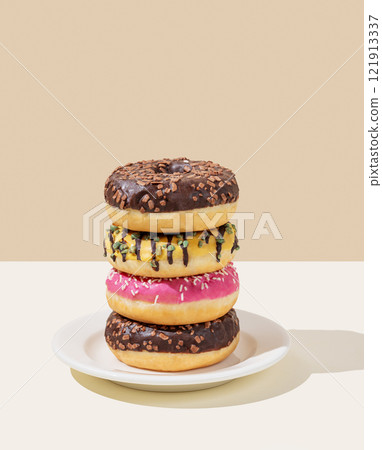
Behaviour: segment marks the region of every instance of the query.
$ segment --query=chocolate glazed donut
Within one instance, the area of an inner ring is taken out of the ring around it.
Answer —
[[[142,368],[154,370],[176,371],[185,370],[211,365],[224,359],[236,348],[239,338],[239,322],[235,312],[232,308],[226,315],[213,321],[188,325],[171,326],[148,324],[134,321],[124,317],[113,311],[108,318],[105,331],[105,338],[109,347],[116,357],[126,364]]]
[[[114,225],[118,225],[139,231],[150,231],[150,218],[157,220],[159,232],[166,232],[165,228],[170,229],[172,233],[205,229],[209,227],[199,213],[205,213],[211,221],[216,216],[213,226],[216,227],[227,222],[236,209],[239,191],[234,173],[230,170],[210,161],[192,161],[186,158],[141,161],[120,166],[110,175],[105,184],[104,194],[105,200],[108,205],[108,212],[113,221]],[[193,219],[192,229],[190,229],[190,221],[186,221],[185,213],[189,213]]]

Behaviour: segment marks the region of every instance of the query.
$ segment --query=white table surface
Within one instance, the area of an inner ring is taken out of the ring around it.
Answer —
[[[38,263],[2,262],[1,267],[2,292],[1,307],[1,369],[0,402],[4,402],[0,411],[0,447],[4,449],[151,448],[167,450],[171,447],[185,449],[205,448],[230,449],[239,447],[282,450],[347,449],[362,449],[363,385],[363,264],[356,262],[331,263],[327,262],[237,262],[242,287],[237,307],[263,315],[279,322],[292,333],[292,348],[284,360],[266,371],[209,390],[186,393],[155,393],[132,390],[70,370],[52,354],[51,339],[57,329],[74,318],[94,312],[105,303],[104,281],[110,267],[104,262],[56,262]]]

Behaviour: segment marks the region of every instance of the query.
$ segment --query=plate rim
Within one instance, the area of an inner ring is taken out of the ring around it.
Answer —
[[[232,380],[260,372],[276,364],[285,357],[290,348],[291,340],[288,332],[278,323],[268,318],[252,312],[235,308],[237,313],[249,313],[276,326],[281,334],[286,343],[280,349],[280,354],[276,357],[259,366],[254,367],[254,364],[249,363],[244,367],[239,364],[229,367],[214,372],[194,374],[180,371],[179,375],[165,375],[166,372],[141,373],[114,373],[110,370],[99,368],[94,368],[85,363],[74,359],[61,350],[65,343],[60,345],[58,342],[65,331],[76,322],[80,324],[85,323],[93,317],[109,312],[106,310],[100,310],[93,314],[85,315],[72,320],[68,322],[57,330],[52,340],[52,349],[56,357],[71,368],[85,374],[107,380],[128,383],[133,385],[158,386],[175,386],[204,384],[209,383]]]

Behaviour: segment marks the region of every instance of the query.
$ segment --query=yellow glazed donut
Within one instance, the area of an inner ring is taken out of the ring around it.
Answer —
[[[104,255],[115,269],[123,272],[144,277],[166,278],[183,277],[217,271],[227,265],[233,258],[235,250],[239,249],[234,225],[228,223],[216,229],[189,233],[183,233],[175,235],[168,235],[160,234],[151,237],[148,233],[136,232],[112,225],[106,232],[104,243]]]

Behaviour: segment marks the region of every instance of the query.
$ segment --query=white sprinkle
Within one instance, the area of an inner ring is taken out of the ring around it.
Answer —
[[[185,294],[181,293],[181,301],[185,300],[184,299],[184,295]]]
[[[156,304],[159,297],[159,295],[156,295],[154,302],[154,304]]]
[[[182,292],[183,286],[183,284],[181,284],[179,290],[179,292]]]

